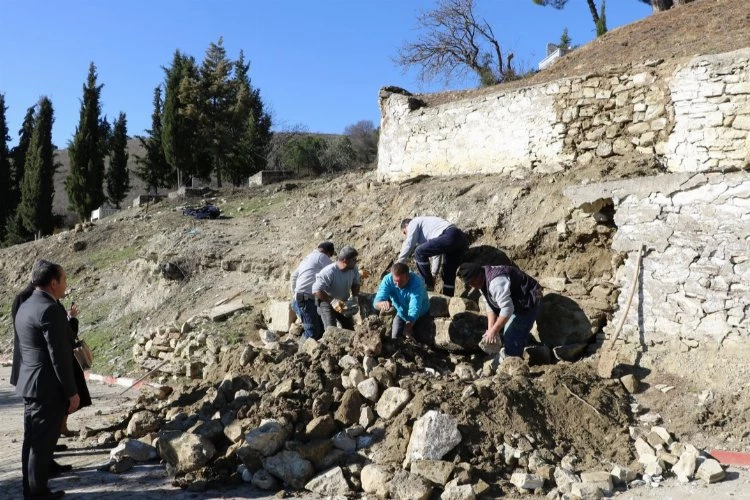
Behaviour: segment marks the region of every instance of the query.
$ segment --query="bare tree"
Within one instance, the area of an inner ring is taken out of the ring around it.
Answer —
[[[431,80],[440,75],[444,75],[447,81],[456,74],[472,71],[476,74],[482,86],[495,84],[516,77],[511,64],[513,54],[509,53],[504,60],[500,44],[497,40],[491,27],[485,19],[477,19],[474,12],[475,4],[474,0],[440,0],[436,9],[422,13],[417,20],[417,27],[425,32],[416,42],[406,43],[399,51],[397,62],[404,67],[419,66],[421,80]]]

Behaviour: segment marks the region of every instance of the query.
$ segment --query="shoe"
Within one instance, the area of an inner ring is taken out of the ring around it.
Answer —
[[[68,446],[63,444],[59,444],[55,446],[54,451],[64,451],[68,450]]]
[[[60,475],[64,473],[69,472],[73,469],[73,466],[69,464],[60,464],[53,460],[52,460],[49,467],[49,474],[51,477]]]
[[[26,497],[27,499],[32,500],[50,500],[62,498],[65,494],[65,490],[58,490],[54,491],[49,491],[45,493],[37,494],[33,494]]]

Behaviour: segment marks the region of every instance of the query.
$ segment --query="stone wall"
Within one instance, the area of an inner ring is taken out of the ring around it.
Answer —
[[[378,169],[380,178],[397,179],[421,175],[447,175],[485,173],[523,176],[531,170],[546,173],[612,156],[659,157],[671,171],[707,171],[711,169],[744,166],[750,159],[750,54],[749,48],[730,53],[696,58],[664,79],[660,61],[653,61],[631,71],[612,71],[560,80],[541,85],[513,90],[481,91],[456,99],[428,105],[429,100],[437,102],[437,96],[423,100],[404,91],[387,88],[380,92],[381,120]]]
[[[670,171],[704,171],[710,169],[740,168],[750,162],[750,50],[746,49],[726,54],[699,57],[687,66],[677,71],[669,83],[672,104],[675,116],[675,125],[667,143],[665,154]]]
[[[678,338],[693,348],[700,339],[713,338],[720,342],[728,336],[737,335],[747,338],[750,334],[750,176],[743,172],[728,174],[677,174],[576,187],[566,191],[574,204],[592,209],[602,197],[612,199],[615,205],[615,220],[618,230],[613,240],[613,250],[628,254],[625,263],[617,273],[616,282],[621,288],[617,313],[606,329],[611,334],[621,319],[631,287],[638,248],[644,244],[644,255],[634,298],[621,335],[636,344]]]

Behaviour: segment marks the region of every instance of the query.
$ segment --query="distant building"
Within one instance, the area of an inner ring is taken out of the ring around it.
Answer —
[[[538,68],[540,71],[550,66],[554,61],[570,52],[573,49],[569,48],[562,48],[557,45],[552,43],[547,43],[547,54],[545,58],[538,64]]]

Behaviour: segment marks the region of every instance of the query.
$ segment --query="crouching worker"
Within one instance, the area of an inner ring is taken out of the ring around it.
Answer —
[[[324,328],[337,325],[337,320],[344,329],[354,330],[354,315],[358,309],[358,296],[360,289],[360,275],[357,266],[358,252],[353,248],[348,246],[341,249],[335,262],[328,265],[319,271],[312,287],[312,292],[316,299],[317,310]]]
[[[472,263],[464,263],[458,267],[458,275],[468,286],[480,290],[489,307],[487,329],[483,336],[483,341],[488,344],[496,344],[501,341],[501,330],[505,356],[522,357],[532,327],[539,313],[542,295],[542,289],[537,281],[516,267],[510,266],[482,266]]]
[[[332,263],[331,258],[334,254],[334,245],[329,241],[324,241],[319,244],[316,250],[306,256],[294,271],[291,276],[292,308],[303,323],[303,338],[310,338],[319,339],[324,331],[323,323],[318,313],[312,289],[319,271]]]
[[[405,263],[395,263],[391,268],[391,272],[383,278],[373,302],[376,309],[386,313],[395,307],[396,315],[393,320],[391,337],[395,339],[402,335],[411,338],[416,325],[428,320],[430,307],[429,300],[424,281],[418,274],[411,272]]]

